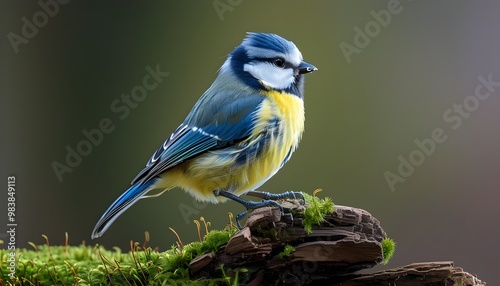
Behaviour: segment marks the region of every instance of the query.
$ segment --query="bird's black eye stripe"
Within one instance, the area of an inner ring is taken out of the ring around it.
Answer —
[[[295,68],[294,65],[288,62],[283,58],[282,57],[268,58],[263,58],[255,57],[251,59],[256,62],[260,61],[263,62],[267,62],[272,64],[280,68]]]

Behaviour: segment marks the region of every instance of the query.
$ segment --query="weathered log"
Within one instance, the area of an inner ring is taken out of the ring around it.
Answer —
[[[380,285],[427,286],[445,286],[449,285],[472,286],[487,285],[475,276],[463,271],[463,269],[454,266],[450,260],[445,262],[427,262],[415,263],[408,265],[378,272],[366,274],[360,274],[346,275],[337,279],[326,280],[321,283],[315,283],[315,285],[343,286]]]
[[[222,274],[237,277],[240,285],[405,285],[424,285],[428,286],[447,285],[485,285],[479,279],[454,266],[452,262],[441,262],[419,263],[373,273],[359,275],[356,271],[372,267],[383,262],[382,241],[387,237],[378,220],[365,210],[343,206],[336,206],[334,212],[325,216],[324,222],[312,228],[311,232],[307,233],[304,228],[303,206],[293,199],[281,203],[294,214],[293,220],[288,216],[282,216],[280,209],[268,207],[254,210],[247,220],[245,227],[241,230],[224,246],[216,253],[205,254],[193,260],[190,265],[191,277],[196,278],[220,277]]]

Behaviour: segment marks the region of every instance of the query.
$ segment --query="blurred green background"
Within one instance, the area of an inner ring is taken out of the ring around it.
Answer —
[[[89,241],[92,228],[105,209],[122,193],[159,145],[182,121],[198,98],[211,83],[228,53],[241,42],[247,31],[272,32],[291,40],[299,47],[305,59],[320,69],[306,78],[306,131],[299,149],[288,164],[260,189],[275,192],[292,190],[310,192],[319,187],[338,204],[364,208],[380,219],[385,230],[398,244],[395,256],[387,267],[421,261],[450,260],[493,285],[498,284],[500,221],[500,86],[462,118],[461,125],[455,129],[442,118],[444,113],[474,94],[480,76],[500,82],[500,3],[496,1],[424,1],[322,1],[215,1],[151,1],[132,4],[72,1],[58,5],[58,11],[44,19],[42,7],[36,2],[1,1],[0,103],[1,113],[1,172],[6,191],[7,175],[17,176],[17,247],[29,247],[28,242],[43,243],[42,234],[48,235],[52,244],[61,244],[67,231],[73,245],[83,241],[127,248],[130,240],[143,241],[145,231],[151,232],[151,245],[165,250],[176,241],[168,227],[175,228],[185,243],[196,239],[195,225],[191,221],[203,216],[219,229],[227,223],[227,211],[237,213],[243,209],[235,203],[200,205],[182,190],[174,190],[156,199],[140,201],[119,218],[101,239]],[[59,181],[51,165],[55,161],[64,163],[68,145],[74,148],[85,138],[81,131],[97,128],[102,118],[109,118],[115,127],[70,173],[65,173]],[[429,138],[434,128],[441,128],[447,137],[403,182],[395,183],[393,192],[383,174],[388,171],[398,175],[399,156],[407,158],[417,147],[413,141]],[[148,65],[171,74],[122,120],[111,109],[111,103],[141,84]],[[34,17],[40,27],[25,43],[12,44],[12,33],[23,37],[23,17],[32,22]],[[0,239],[5,239],[7,193],[1,193]],[[346,58],[340,47],[342,43],[355,46],[355,38],[364,46]],[[398,11],[382,25],[374,22],[389,6]],[[178,206],[195,208],[187,225]],[[368,42],[356,33],[356,27],[371,34]]]

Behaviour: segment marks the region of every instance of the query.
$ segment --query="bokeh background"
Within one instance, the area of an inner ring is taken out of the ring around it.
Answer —
[[[336,203],[364,208],[380,219],[385,230],[398,243],[396,253],[387,268],[418,261],[451,260],[494,286],[498,284],[500,228],[500,86],[464,118],[457,129],[443,119],[444,113],[474,94],[479,75],[500,82],[500,2],[494,1],[393,1],[215,1],[159,1],[134,3],[73,1],[58,5],[58,11],[48,18],[33,36],[14,48],[8,35],[12,33],[22,36],[23,16],[30,21],[43,10],[37,2],[2,1],[0,12],[1,175],[4,186],[1,194],[0,239],[5,239],[7,175],[17,176],[17,247],[29,247],[28,242],[43,244],[42,234],[48,235],[52,244],[61,244],[67,231],[72,244],[85,242],[127,248],[130,240],[142,241],[146,230],[151,234],[151,245],[166,250],[176,241],[168,227],[175,228],[185,243],[197,238],[193,220],[203,216],[217,229],[227,224],[227,212],[237,213],[243,209],[235,203],[200,205],[182,190],[174,190],[158,198],[140,201],[119,218],[102,238],[91,242],[90,234],[95,223],[112,201],[123,192],[154,151],[184,118],[198,98],[211,83],[228,53],[239,44],[247,31],[273,32],[295,42],[307,61],[316,65],[320,70],[306,77],[306,131],[300,147],[291,161],[261,189],[276,192],[292,190],[310,192],[319,187]],[[97,128],[102,118],[109,118],[115,127],[72,171],[58,179],[52,167],[53,162],[64,163],[68,145],[74,148],[85,138],[81,131]],[[399,156],[406,158],[417,148],[414,141],[429,138],[434,128],[442,128],[447,137],[404,182],[395,183],[393,192],[384,177],[386,171],[398,174]],[[148,65],[170,74],[122,120],[110,107],[111,103],[141,84]],[[372,27],[369,43],[347,58],[340,48],[341,42],[355,47],[356,26],[362,30],[374,20],[373,13],[386,9],[394,4],[398,11],[384,27]],[[187,224],[179,207],[192,210]]]

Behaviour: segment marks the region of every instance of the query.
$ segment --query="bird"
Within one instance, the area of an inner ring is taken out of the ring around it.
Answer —
[[[112,203],[95,225],[91,237],[100,238],[118,217],[141,198],[159,195],[176,187],[180,187],[199,201],[217,203],[229,199],[241,203],[249,210],[264,206],[275,206],[284,209],[274,200],[281,198],[303,196],[299,193],[290,191],[279,194],[258,191],[257,189],[280,170],[297,148],[303,134],[305,118],[304,103],[304,75],[317,70],[315,66],[304,61],[301,53],[294,43],[275,34],[249,32],[240,44],[228,55],[211,86],[203,93],[180,126],[164,141],[151,157],[142,171],[133,179],[130,187]],[[259,202],[247,200],[240,197],[244,194],[262,198]],[[153,190],[162,190],[157,195],[147,194]],[[246,211],[237,217],[238,227],[242,216],[246,215]]]

